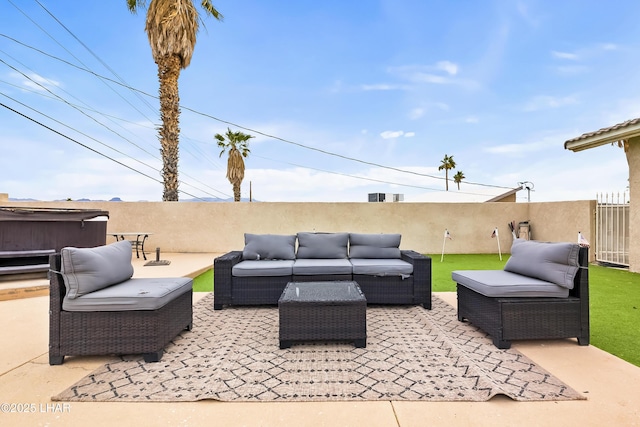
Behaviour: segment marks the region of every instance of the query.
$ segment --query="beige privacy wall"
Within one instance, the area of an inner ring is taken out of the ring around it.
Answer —
[[[544,241],[577,241],[578,230],[592,242],[594,234],[595,201],[586,201],[538,203],[334,203],[288,203],[244,202],[240,203],[184,202],[0,202],[0,205],[19,206],[74,208],[94,208],[110,211],[107,233],[128,232],[145,232],[152,233],[144,249],[151,251],[160,246],[162,252],[201,252],[222,253],[231,250],[241,250],[244,245],[244,233],[269,234],[294,234],[301,231],[320,232],[402,233],[401,248],[428,254],[441,254],[444,232],[447,228],[454,239],[446,241],[446,253],[498,253],[497,239],[490,237],[494,228],[498,227],[500,245],[502,253],[509,253],[512,237],[507,224],[511,221],[531,221],[532,239]],[[115,241],[114,237],[107,235],[107,243]]]

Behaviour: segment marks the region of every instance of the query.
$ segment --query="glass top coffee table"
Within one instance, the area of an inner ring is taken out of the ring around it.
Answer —
[[[294,341],[353,341],[356,347],[366,347],[366,299],[355,281],[319,281],[317,282],[292,282],[288,283],[279,300],[279,333],[280,349],[289,348]]]

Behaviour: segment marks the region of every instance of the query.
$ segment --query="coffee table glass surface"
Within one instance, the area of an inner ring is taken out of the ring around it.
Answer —
[[[285,302],[293,301],[300,302],[333,302],[337,303],[341,301],[347,302],[350,301],[361,301],[364,297],[362,292],[356,282],[346,281],[338,281],[332,282],[292,282],[287,285],[281,297],[280,301]]]

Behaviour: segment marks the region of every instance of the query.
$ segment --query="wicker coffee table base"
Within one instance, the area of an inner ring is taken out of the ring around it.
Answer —
[[[322,286],[323,282],[308,283],[300,284],[296,282],[292,282],[287,285],[279,302],[279,340],[281,349],[289,348],[294,342],[315,341],[353,341],[356,348],[366,348],[366,300],[355,282],[332,282],[336,283],[342,283],[346,286],[355,285],[359,297],[355,299],[342,299],[338,292],[335,299],[309,300],[286,299],[287,288],[297,286]]]

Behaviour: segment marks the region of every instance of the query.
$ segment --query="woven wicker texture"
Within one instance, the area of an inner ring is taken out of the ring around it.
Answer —
[[[466,319],[490,335],[497,348],[510,348],[511,340],[538,339],[577,338],[580,345],[588,345],[590,340],[588,254],[587,248],[580,248],[579,256],[580,268],[574,279],[575,283],[567,298],[541,298],[529,297],[513,298],[489,297],[482,295],[459,284],[457,286],[458,320]]]

